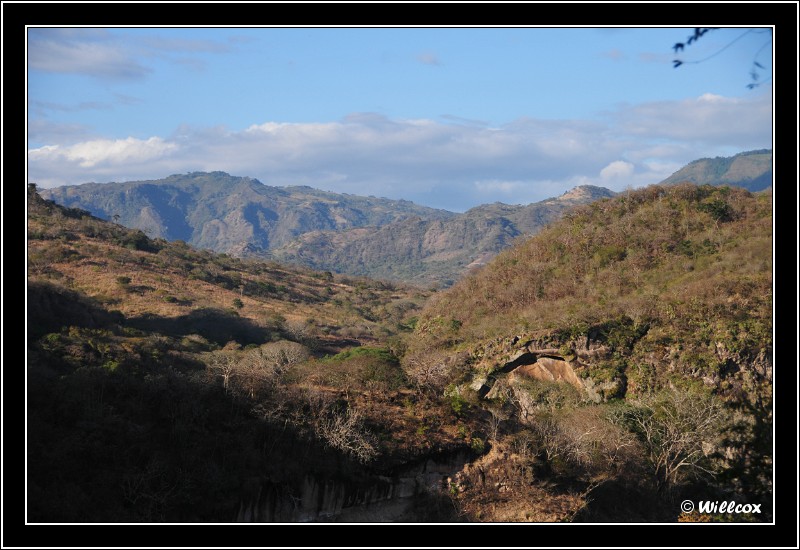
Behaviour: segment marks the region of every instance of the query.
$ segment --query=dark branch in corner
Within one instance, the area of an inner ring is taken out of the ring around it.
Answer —
[[[706,61],[716,56],[724,51],[745,36],[751,33],[758,33],[769,32],[769,28],[762,31],[757,31],[753,29],[749,29],[712,54],[705,58],[694,61],[687,61],[677,58],[673,60],[673,68],[677,68],[685,64],[698,64]],[[759,80],[761,75],[760,71],[766,70],[764,66],[757,62],[758,56],[765,47],[771,43],[771,32],[770,37],[755,54],[749,74],[752,81],[746,88],[753,89],[770,80],[770,78],[760,83]],[[678,42],[673,45],[673,49],[676,54],[684,51],[685,47],[697,42],[700,38],[710,31],[720,29],[711,27],[712,28],[695,28],[693,34],[689,36],[685,42]]]

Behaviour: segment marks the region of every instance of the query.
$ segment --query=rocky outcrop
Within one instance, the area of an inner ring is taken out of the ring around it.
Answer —
[[[509,377],[510,382],[516,379],[528,379],[544,381],[563,382],[567,383],[579,389],[584,389],[584,382],[577,376],[570,362],[559,358],[547,356],[539,357],[533,364],[522,365],[511,373]]]
[[[619,394],[625,388],[625,381],[620,379],[602,380],[594,380],[590,374],[592,367],[610,356],[610,350],[606,345],[583,336],[573,341],[570,346],[552,347],[553,343],[548,338],[525,340],[519,336],[515,336],[489,343],[475,352],[479,362],[478,373],[468,386],[477,393],[480,398],[496,398],[504,388],[513,388],[532,380],[563,383],[569,384],[590,400],[599,403]],[[495,387],[497,381],[503,379],[502,387]]]
[[[306,474],[302,479],[275,481],[268,479],[253,479],[245,486],[236,521],[241,522],[369,522],[418,521],[419,511],[415,504],[420,500],[439,497],[448,489],[448,480],[463,468],[474,457],[470,451],[465,448],[430,455],[387,472],[376,472],[365,469],[325,474]]]

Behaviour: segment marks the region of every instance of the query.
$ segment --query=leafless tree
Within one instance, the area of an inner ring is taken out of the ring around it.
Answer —
[[[223,380],[223,387],[227,393],[230,388],[230,382],[239,361],[239,354],[234,351],[217,351],[210,354],[207,364],[207,368],[212,372],[221,376]]]
[[[280,341],[268,343],[261,346],[255,353],[256,357],[261,360],[264,367],[272,370],[277,374],[281,374],[290,366],[306,360],[309,356],[309,349],[299,343],[285,340]]]
[[[720,429],[725,413],[719,401],[711,396],[704,396],[673,389],[640,398],[628,416],[628,421],[641,440],[656,479],[659,490],[676,483],[686,477],[696,477],[704,475],[716,475],[709,457],[720,442]]]
[[[372,436],[364,427],[361,412],[350,406],[343,410],[329,409],[328,413],[316,420],[315,430],[318,436],[330,446],[352,456],[363,463],[367,463],[378,454]]]
[[[447,360],[447,354],[443,352],[422,351],[409,354],[403,360],[404,369],[408,377],[415,385],[418,391],[422,392],[426,389],[432,389],[440,392],[447,384],[449,378],[450,370]]]
[[[501,423],[509,419],[509,415],[501,403],[492,403],[486,407],[490,414],[489,421],[489,428],[488,432],[490,437],[493,441],[497,441],[498,434]]]

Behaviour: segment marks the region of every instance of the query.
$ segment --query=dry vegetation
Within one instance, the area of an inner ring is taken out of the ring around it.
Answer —
[[[79,293],[103,308],[120,312],[128,321],[155,318],[166,320],[202,316],[205,311],[218,311],[240,319],[261,335],[309,342],[335,350],[355,344],[382,341],[401,332],[400,324],[413,314],[428,296],[424,291],[365,279],[345,277],[298,268],[289,268],[275,263],[251,261],[194,249],[179,241],[150,240],[144,234],[92,218],[85,212],[75,209],[64,209],[35,198],[31,203],[28,228],[29,234],[28,257],[30,283],[44,281]],[[237,343],[244,345],[257,341],[246,337]]]
[[[771,498],[772,318],[771,197],[735,189],[684,186],[647,188],[578,208],[534,238],[501,254],[495,261],[434,297],[418,289],[197,251],[180,242],[168,243],[42,200],[29,190],[28,293],[29,517],[36,521],[227,521],[234,518],[245,479],[265,479],[287,486],[311,472],[322,477],[392,475],[409,464],[448,452],[469,455],[465,468],[454,470],[431,505],[447,521],[674,521],[682,517],[675,503],[687,495],[743,496],[766,504]],[[533,379],[511,371],[542,356],[572,373],[572,382]]]
[[[707,493],[768,503],[771,499],[772,345],[772,231],[771,196],[733,188],[684,184],[670,187],[653,186],[577,208],[533,238],[500,254],[492,264],[460,281],[450,291],[434,295],[419,318],[404,361],[405,369],[424,383],[467,396],[482,384],[496,385],[476,406],[487,411],[501,409],[506,421],[493,414],[485,420],[505,446],[510,438],[527,438],[535,460],[522,460],[550,477],[564,476],[587,487],[599,484],[589,501],[607,494],[623,501],[630,494],[643,502],[654,496],[653,516],[641,518],[634,506],[619,513],[643,520],[674,520],[675,498],[703,487]],[[535,363],[537,355],[559,359],[575,375],[579,392],[564,382],[550,383],[507,374],[517,356]],[[582,511],[575,519],[601,518],[595,509]],[[741,519],[722,515],[714,520]]]
[[[240,482],[267,475],[289,484],[311,472],[355,475],[360,464],[392,467],[428,452],[465,444],[451,431],[431,426],[442,410],[437,401],[423,399],[410,389],[396,354],[403,350],[401,337],[428,294],[419,289],[198,251],[181,242],[169,243],[42,200],[33,189],[29,190],[28,294],[29,510],[31,521],[228,521],[236,515]]]

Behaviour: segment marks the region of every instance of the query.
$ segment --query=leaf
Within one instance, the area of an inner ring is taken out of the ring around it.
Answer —
[[[684,44],[682,43],[676,43],[673,47],[673,48],[676,54],[680,49],[682,51],[684,48]]]
[[[682,65],[683,63],[682,61],[675,59],[677,60],[673,60],[673,68],[676,68]]]

